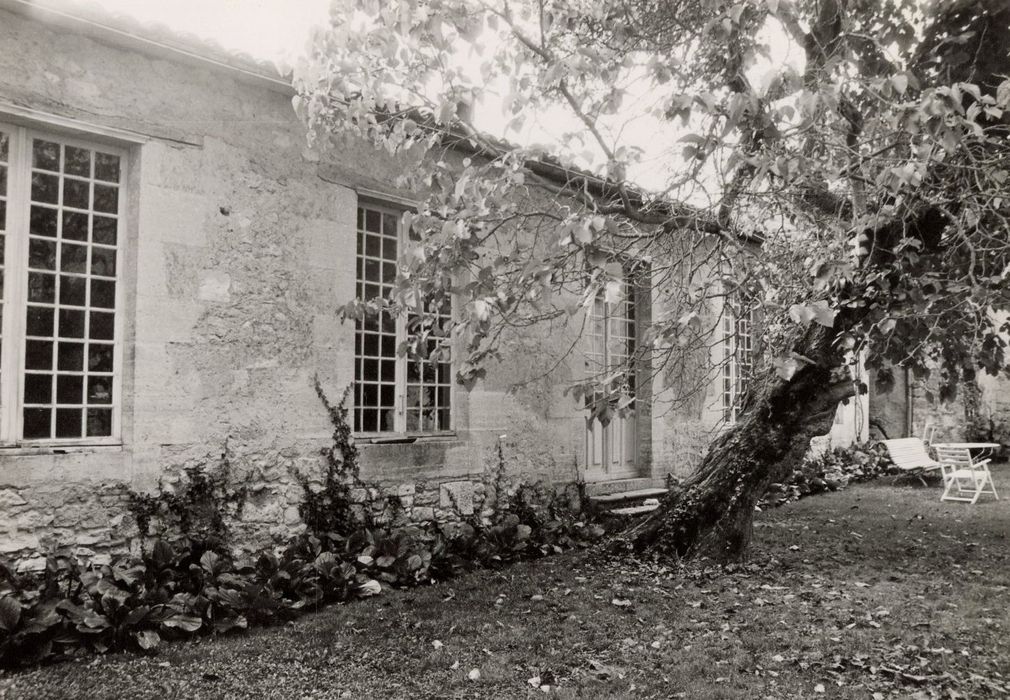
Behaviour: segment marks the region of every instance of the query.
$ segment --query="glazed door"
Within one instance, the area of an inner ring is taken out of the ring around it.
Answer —
[[[634,287],[623,282],[619,299],[608,302],[602,293],[595,298],[588,323],[588,344],[586,360],[587,375],[603,382],[609,389],[587,397],[586,436],[586,454],[587,474],[592,478],[614,478],[637,476],[638,454],[636,403],[636,378],[634,369],[626,374],[620,372],[634,360],[637,329],[635,310]],[[609,422],[592,415],[592,408],[598,401],[607,401]]]

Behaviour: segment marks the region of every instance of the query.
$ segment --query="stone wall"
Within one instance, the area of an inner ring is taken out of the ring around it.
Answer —
[[[15,120],[41,132],[110,140],[128,149],[123,267],[122,445],[80,447],[0,446],[0,552],[25,559],[40,550],[59,549],[95,555],[127,549],[133,526],[125,508],[127,489],[150,490],[192,464],[213,464],[227,448],[251,495],[242,526],[253,542],[278,540],[297,530],[299,493],[290,471],[319,472],[331,428],[313,387],[316,375],[332,400],[353,380],[354,328],[339,321],[336,308],[355,295],[355,218],[360,186],[402,196],[393,182],[404,166],[360,143],[344,142],[323,163],[303,156],[305,134],[282,87],[197,61],[177,61],[165,53],[124,47],[114,35],[86,36],[0,9],[0,122]],[[362,477],[385,493],[400,496],[415,520],[452,517],[459,503],[485,508],[497,442],[502,439],[512,474],[530,481],[572,482],[584,471],[585,423],[582,410],[562,389],[581,369],[580,353],[553,368],[539,367],[537,358],[567,348],[582,320],[574,317],[570,323],[509,338],[502,361],[474,390],[454,389],[455,436],[404,444],[361,444]],[[708,437],[713,415],[695,406],[690,411],[646,418],[643,476],[691,469]]]

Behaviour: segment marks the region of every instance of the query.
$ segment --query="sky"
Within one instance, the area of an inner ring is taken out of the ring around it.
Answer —
[[[257,58],[269,60],[289,60],[298,55],[304,47],[311,27],[323,23],[327,17],[328,0],[91,0],[96,4],[114,12],[132,16],[143,21],[159,22],[172,28],[214,40],[226,48],[245,52]]]
[[[291,66],[304,50],[312,27],[325,24],[328,14],[329,0],[89,0],[115,13],[130,15],[142,21],[160,23],[173,29],[213,40],[225,48],[246,53],[256,58]],[[679,131],[668,122],[657,123],[632,104],[614,127],[620,131],[622,144],[642,147],[650,157],[633,166],[629,174],[639,185],[655,191],[662,190],[670,173],[671,163],[679,160]],[[524,144],[544,144],[549,150],[564,131],[581,130],[575,118],[564,109],[554,109],[541,114],[530,115],[521,133],[505,133],[506,118],[498,101],[492,95],[475,113],[476,125],[485,132]],[[782,65],[796,63],[795,49],[782,36],[782,41],[771,41],[772,57],[751,78],[759,84]],[[594,163],[576,158],[576,164],[599,171],[603,164],[602,150]],[[641,97],[644,104],[650,101],[646,95]]]

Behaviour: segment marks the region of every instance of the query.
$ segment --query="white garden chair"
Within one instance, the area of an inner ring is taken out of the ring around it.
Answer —
[[[890,439],[881,441],[886,447],[894,465],[906,475],[917,477],[926,486],[924,475],[932,471],[942,471],[942,464],[931,458],[922,439],[914,437]]]
[[[957,501],[975,504],[982,494],[991,494],[998,501],[998,495],[995,489],[988,466],[990,459],[974,460],[967,446],[954,444],[935,445],[943,476],[944,490],[941,501]]]

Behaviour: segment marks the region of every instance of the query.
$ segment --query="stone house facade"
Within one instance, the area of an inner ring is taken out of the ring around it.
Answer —
[[[88,10],[16,0],[0,0],[0,228],[4,240],[2,354],[0,358],[0,554],[21,558],[57,547],[88,555],[128,547],[133,527],[125,507],[128,489],[149,490],[187,466],[214,463],[225,450],[250,494],[242,518],[257,534],[280,539],[298,527],[300,491],[290,472],[317,473],[332,429],[313,387],[315,376],[333,401],[350,385],[364,480],[399,497],[411,519],[423,521],[480,508],[494,498],[486,479],[500,440],[511,472],[525,479],[562,483],[581,480],[619,489],[661,483],[668,471],[684,475],[695,466],[737,389],[730,374],[689,405],[653,412],[645,402],[634,420],[587,428],[586,412],[562,392],[586,361],[581,355],[541,376],[534,359],[564,339],[563,333],[517,337],[485,379],[469,392],[453,382],[451,361],[414,370],[390,351],[405,331],[394,322],[362,328],[339,321],[338,306],[384,282],[401,240],[397,214],[412,203],[393,183],[403,165],[378,155],[364,144],[349,143],[322,163],[304,156],[305,131],[291,108],[291,85],[268,67],[205,44]],[[637,308],[599,308],[609,341],[614,328],[634,340]],[[660,378],[642,396],[666,389]]]

